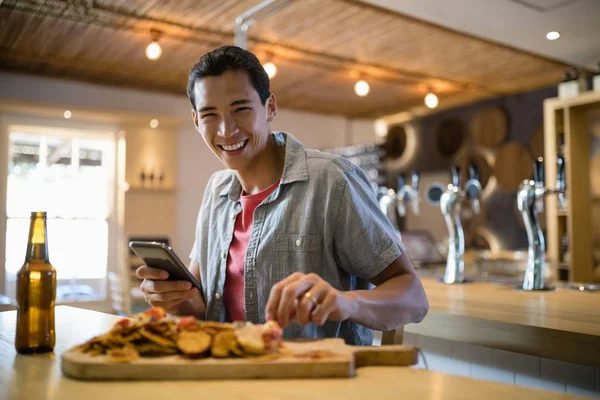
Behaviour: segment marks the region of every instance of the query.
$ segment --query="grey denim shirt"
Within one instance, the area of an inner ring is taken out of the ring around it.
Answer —
[[[264,323],[266,305],[273,285],[295,272],[316,273],[336,289],[345,291],[371,289],[369,281],[380,273],[405,251],[399,234],[379,208],[372,186],[361,169],[344,158],[314,150],[306,150],[301,143],[290,134],[279,132],[273,134],[278,144],[286,147],[283,173],[279,185],[254,211],[252,231],[246,254],[244,269],[245,316],[248,322]],[[232,170],[223,170],[213,174],[208,182],[198,217],[195,242],[190,257],[199,263],[201,280],[207,305],[206,320],[227,321],[222,295],[226,276],[227,257],[237,215],[241,210],[240,196],[243,188]],[[346,319],[342,322],[328,321],[322,326],[291,324],[284,329],[284,338],[310,338],[339,337],[354,345],[372,345],[373,331]]]

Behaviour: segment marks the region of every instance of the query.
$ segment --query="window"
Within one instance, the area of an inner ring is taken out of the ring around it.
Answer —
[[[115,140],[113,134],[54,128],[10,126],[9,130],[6,217],[6,239],[5,294],[14,299],[16,273],[23,263],[25,256],[31,211],[47,211],[49,259],[57,271],[57,302],[96,301],[106,298],[106,280],[110,256],[113,246],[109,241],[112,215],[115,203]]]

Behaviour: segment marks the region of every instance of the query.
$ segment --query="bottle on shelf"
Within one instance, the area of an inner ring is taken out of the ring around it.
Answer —
[[[49,261],[46,219],[46,212],[31,212],[30,228],[25,262],[17,274],[17,319],[16,324],[15,347],[18,352],[24,354],[52,352],[55,344],[55,310],[56,288],[56,271]]]
[[[587,83],[586,79],[585,74],[581,74],[577,68],[572,68],[565,72],[562,82],[558,84],[558,97],[563,99],[577,96],[583,91],[587,90]]]

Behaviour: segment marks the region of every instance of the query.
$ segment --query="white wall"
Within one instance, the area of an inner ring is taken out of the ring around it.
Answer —
[[[38,77],[4,72],[0,72],[0,101],[9,101],[40,104],[72,110],[79,109],[105,113],[109,116],[117,112],[143,113],[153,117],[166,116],[180,119],[183,123],[178,135],[177,196],[177,235],[174,239],[174,248],[184,259],[190,251],[194,235],[195,221],[205,186],[210,174],[223,167],[207,148],[192,124],[190,116],[190,105],[182,85],[182,96],[153,93],[136,90],[108,87],[78,82]],[[323,149],[376,141],[373,120],[349,120],[343,117],[316,114],[282,109],[273,124],[273,129],[289,131],[302,141],[306,147]],[[7,163],[5,152],[0,155],[0,163]]]

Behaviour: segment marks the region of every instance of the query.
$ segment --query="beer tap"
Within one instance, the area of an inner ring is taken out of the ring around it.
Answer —
[[[398,213],[401,217],[405,216],[409,207],[411,207],[412,211],[415,215],[419,215],[420,208],[419,207],[419,197],[418,193],[420,176],[418,171],[414,171],[411,175],[411,185],[405,184],[405,179],[403,174],[398,177],[398,190],[396,200],[396,205]]]
[[[399,223],[395,209],[395,205],[397,200],[397,195],[394,189],[385,187],[386,186],[379,186],[377,193],[377,199],[381,210],[387,217],[394,226],[398,229]]]
[[[449,247],[445,272],[443,282],[448,284],[461,283],[465,283],[464,272],[464,252],[465,248],[464,233],[461,221],[461,208],[464,201],[468,202],[475,213],[479,213],[480,209],[479,204],[479,200],[482,189],[479,179],[479,174],[475,165],[471,164],[469,167],[469,178],[462,188],[460,182],[460,167],[456,166],[452,167],[452,181],[442,195],[440,201],[440,207],[448,229],[449,237]]]
[[[538,290],[547,290],[544,280],[545,276],[545,242],[542,230],[538,220],[538,212],[543,211],[543,198],[548,195],[565,195],[566,185],[564,184],[565,178],[564,159],[559,158],[557,161],[558,166],[557,183],[557,189],[549,189],[544,187],[543,159],[540,157],[535,161],[533,166],[534,174],[534,180],[525,180],[520,186],[517,196],[518,208],[522,215],[526,230],[529,244],[527,264],[522,289],[527,291]]]

